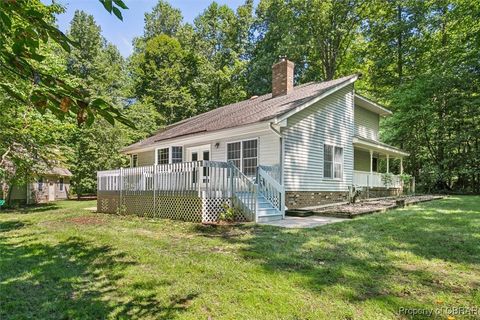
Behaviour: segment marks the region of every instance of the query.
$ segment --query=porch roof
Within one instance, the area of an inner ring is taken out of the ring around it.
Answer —
[[[384,154],[387,154],[391,156],[402,157],[409,156],[410,154],[396,147],[377,141],[369,139],[356,135],[353,139],[354,146],[362,149],[371,150]]]

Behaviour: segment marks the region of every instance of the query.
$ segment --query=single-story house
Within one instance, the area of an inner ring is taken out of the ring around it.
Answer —
[[[57,200],[68,199],[70,184],[70,180],[72,173],[67,169],[59,167],[54,167],[49,169],[43,174],[36,177],[34,181],[25,185],[14,185],[10,193],[10,201],[14,203],[24,203],[28,204],[52,202]]]
[[[182,176],[178,179],[187,181],[184,187],[190,190],[197,190],[199,196],[208,183],[214,186],[214,179],[231,179],[231,185],[245,178],[240,189],[226,186],[229,191],[227,198],[253,211],[251,218],[257,221],[283,218],[285,208],[309,207],[346,200],[352,192],[352,187],[368,188],[372,192],[381,195],[401,193],[401,178],[397,175],[392,175],[387,185],[379,172],[381,160],[385,171],[390,173],[393,159],[397,159],[394,167],[399,175],[403,171],[403,159],[409,153],[379,141],[380,118],[391,116],[391,111],[355,92],[355,83],[360,76],[355,74],[329,81],[294,86],[294,64],[286,59],[282,59],[272,67],[272,93],[252,97],[247,100],[221,107],[165,127],[150,137],[126,147],[123,152],[131,157],[131,168],[99,173],[99,209],[107,211],[114,211],[102,193],[114,191],[125,197],[130,192],[153,191],[157,206],[160,200],[155,197],[173,186],[173,176],[167,177],[165,172],[188,172],[195,177]],[[232,166],[239,174],[224,172],[223,176],[213,177],[214,169],[208,167],[213,166]],[[111,198],[117,210],[120,206],[129,207],[128,203],[119,203]],[[201,161],[203,169],[188,166]],[[158,209],[150,209],[153,215],[172,216],[159,214]],[[245,204],[245,197],[249,198],[250,204]],[[129,178],[129,182],[122,178],[126,174]],[[223,187],[214,189],[221,192]],[[250,194],[255,193],[251,201]]]

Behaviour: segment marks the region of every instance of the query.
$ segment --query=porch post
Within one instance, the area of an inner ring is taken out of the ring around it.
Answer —
[[[373,152],[374,151],[370,150],[370,174],[374,173],[373,172]]]
[[[369,198],[369,193],[370,185],[373,180],[373,150],[369,150],[370,154],[370,173],[367,177],[367,198]]]
[[[403,157],[401,157],[400,160],[400,174],[403,174]]]
[[[386,158],[387,162],[386,166],[386,170],[388,174],[389,172],[389,156],[387,153]]]

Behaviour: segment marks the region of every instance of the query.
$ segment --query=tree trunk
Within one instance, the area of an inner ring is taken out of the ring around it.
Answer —
[[[13,188],[13,185],[10,185],[8,188],[7,196],[6,199],[6,203],[9,205],[7,206],[11,206],[11,196]]]

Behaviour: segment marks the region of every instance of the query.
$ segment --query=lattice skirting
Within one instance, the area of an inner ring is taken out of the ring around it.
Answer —
[[[206,223],[207,222],[215,222],[219,220],[220,214],[225,210],[224,207],[226,205],[230,206],[231,202],[229,198],[221,198],[209,197],[211,198],[204,197],[202,200],[202,222]]]
[[[97,211],[105,213],[119,213],[120,207],[119,199],[119,194],[115,192],[101,192],[103,193],[98,193],[97,200]]]
[[[98,192],[97,207],[99,212],[123,214],[132,214],[140,216],[155,218],[166,218],[178,220],[197,222],[213,222],[218,221],[220,213],[224,210],[224,204],[232,205],[230,199],[223,197],[206,197],[200,198],[197,193],[181,193],[177,194],[169,193],[153,195],[153,192],[139,192],[135,194],[123,194],[121,204],[120,201],[120,194],[115,192]],[[237,219],[239,221],[250,221],[243,213],[239,212]]]

